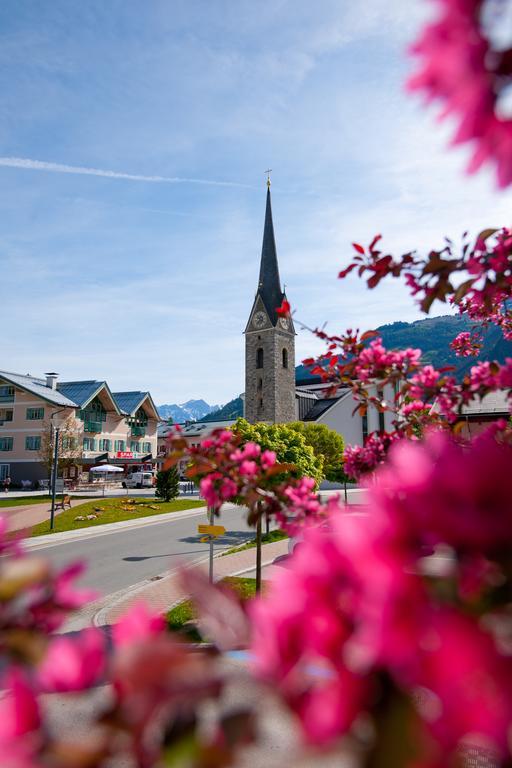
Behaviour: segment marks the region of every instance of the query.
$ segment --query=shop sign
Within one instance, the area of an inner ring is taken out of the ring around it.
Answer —
[[[119,459],[130,459],[134,458],[134,454],[132,452],[124,451],[118,451],[115,456]]]

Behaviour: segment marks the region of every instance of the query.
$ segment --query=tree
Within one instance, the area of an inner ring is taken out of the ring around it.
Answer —
[[[59,429],[58,462],[58,475],[62,474],[63,469],[78,466],[82,451],[80,441],[80,434],[77,426],[75,416],[69,415],[66,420],[58,425]],[[56,425],[52,424],[51,420],[47,420],[44,424],[41,434],[41,444],[38,452],[40,460],[47,470],[48,477],[51,477],[53,465],[54,449],[54,440]]]
[[[316,458],[322,460],[323,472],[323,477],[330,482],[343,482],[345,478],[342,461],[343,463],[344,440],[341,435],[323,424],[310,423],[298,421],[287,424],[287,427],[297,432],[303,436],[307,445],[311,446]]]
[[[168,469],[159,471],[156,478],[156,485],[155,496],[167,502],[177,497],[179,493],[179,475],[176,467],[172,467]]]
[[[269,424],[263,423],[249,424],[244,418],[238,418],[232,428],[235,433],[241,436],[244,442],[255,442],[264,450],[269,450],[275,452],[278,462],[284,464],[291,464],[295,468],[289,473],[294,477],[312,477],[318,485],[323,477],[323,459],[321,455],[315,455],[312,445],[308,443],[305,436],[288,424]]]

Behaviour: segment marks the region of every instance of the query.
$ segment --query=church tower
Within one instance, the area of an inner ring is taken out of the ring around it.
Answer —
[[[286,297],[281,288],[276,249],[272,216],[270,188],[270,179],[267,179],[266,209],[258,288],[245,332],[246,345],[245,382],[245,418],[251,423],[259,422],[276,423],[288,422],[296,420],[295,403],[295,332],[291,318],[279,317],[276,311]]]

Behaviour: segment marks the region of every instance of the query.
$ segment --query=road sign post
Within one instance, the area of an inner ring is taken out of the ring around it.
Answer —
[[[214,509],[209,507],[208,514],[209,524],[198,524],[198,533],[203,535],[200,540],[204,543],[209,542],[209,580],[211,584],[213,581],[213,543],[215,538],[224,534],[227,530],[222,526],[213,524],[214,516]]]

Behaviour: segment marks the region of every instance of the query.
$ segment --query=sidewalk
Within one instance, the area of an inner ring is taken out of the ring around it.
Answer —
[[[22,531],[31,528],[35,525],[50,519],[51,503],[50,500],[41,503],[0,508],[0,515],[7,517],[9,531]],[[55,514],[57,515],[63,510],[56,510]],[[60,497],[56,500],[60,501]]]
[[[165,612],[182,599],[186,599],[187,595],[181,587],[179,573],[174,572],[137,587],[125,594],[120,598],[110,603],[97,612],[94,618],[94,623],[99,626],[115,623],[135,602],[143,601],[154,611],[161,613]],[[256,548],[250,548],[234,554],[216,557],[214,561],[214,577],[216,581],[228,576],[237,575],[255,570]],[[287,554],[288,548],[288,539],[262,546],[262,564],[269,568],[277,557]],[[193,567],[201,568],[206,574],[208,570],[208,560],[205,560]]]

